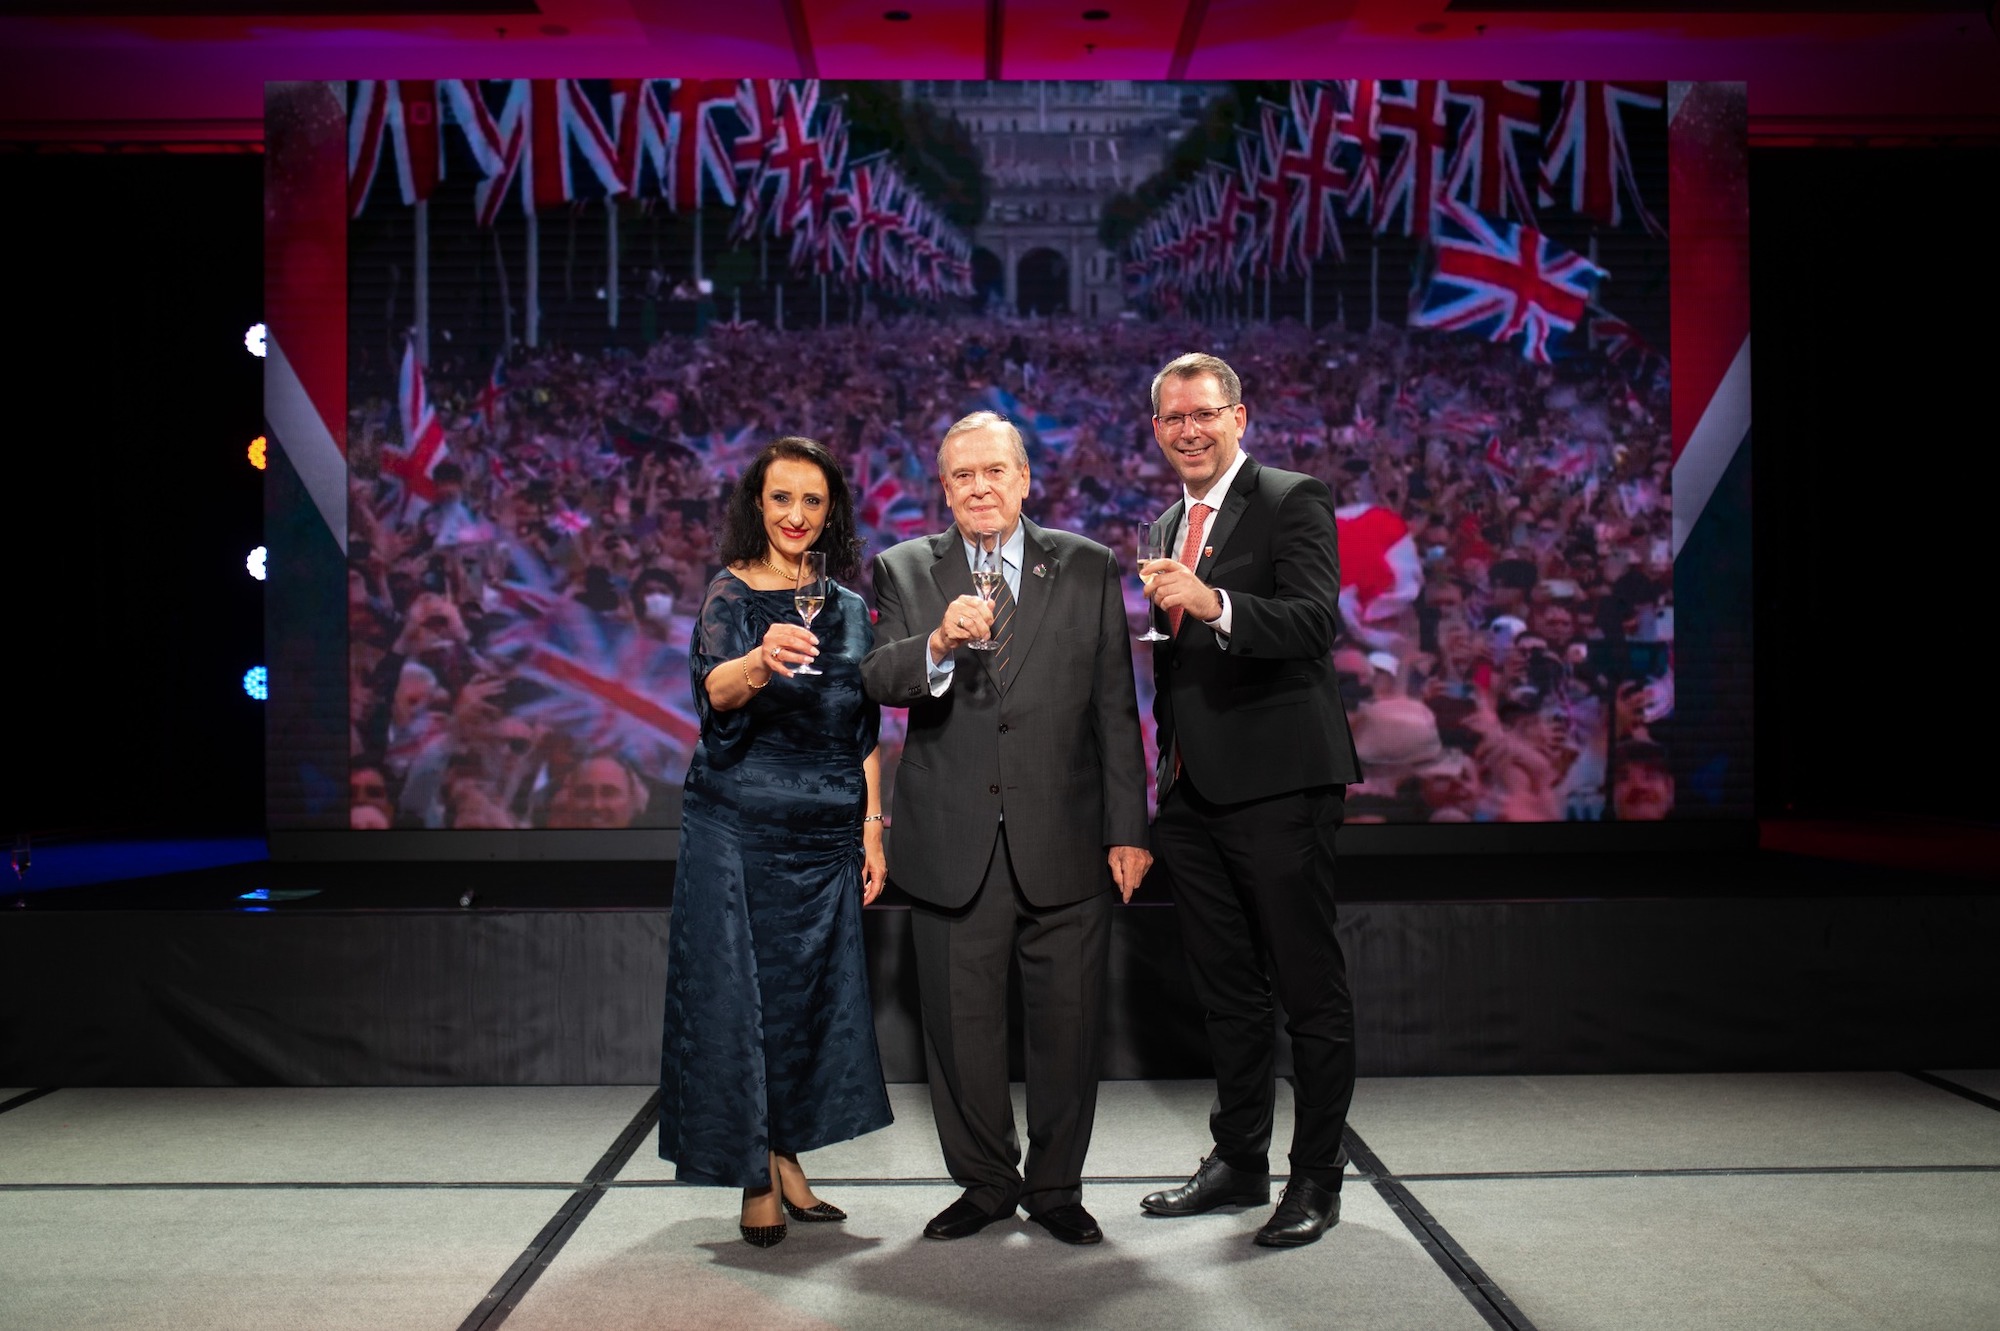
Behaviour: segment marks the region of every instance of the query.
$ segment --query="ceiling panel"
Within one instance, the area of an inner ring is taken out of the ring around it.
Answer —
[[[1159,79],[1168,77],[1176,45],[1190,9],[1198,16],[1208,0],[1005,0],[1004,17],[1006,35],[1002,73],[1005,78],[1128,79]],[[1085,12],[1107,14],[1103,20],[1085,20]]]
[[[803,11],[822,78],[936,78],[977,79],[985,77],[988,7],[984,0],[795,0]],[[890,21],[883,16],[891,11],[909,14],[908,20]]]

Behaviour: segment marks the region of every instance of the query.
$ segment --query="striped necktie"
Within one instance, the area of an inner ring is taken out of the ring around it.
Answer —
[[[1013,621],[1017,604],[1004,576],[995,591],[993,603],[993,627],[989,638],[997,644],[993,652],[993,674],[1003,691],[1010,682],[1008,673],[1011,662],[1013,635]]]

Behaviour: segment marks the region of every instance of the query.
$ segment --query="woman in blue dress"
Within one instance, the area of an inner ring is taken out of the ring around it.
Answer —
[[[873,1023],[861,933],[861,906],[877,897],[885,880],[877,743],[879,712],[862,694],[858,665],[872,644],[873,626],[862,598],[833,580],[853,580],[859,559],[849,487],[829,451],[812,440],[788,436],[765,447],[732,494],[720,551],[726,567],[710,584],[688,657],[702,734],[687,777],[669,935],[659,1150],[681,1181],[743,1188],[741,1236],[766,1247],[784,1238],[786,1214],[801,1222],[844,1220],[846,1214],[814,1196],[797,1154],[879,1129],[891,1121]],[[808,549],[826,552],[829,578],[826,603],[807,631],[793,603],[799,564]],[[821,673],[796,675],[809,659]]]

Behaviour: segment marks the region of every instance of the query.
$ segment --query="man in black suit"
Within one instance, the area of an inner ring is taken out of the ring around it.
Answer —
[[[1154,649],[1160,802],[1154,842],[1176,903],[1193,986],[1204,1008],[1218,1086],[1210,1122],[1215,1148],[1187,1184],[1146,1196],[1141,1207],[1154,1216],[1186,1216],[1228,1205],[1268,1205],[1270,1143],[1275,1103],[1273,985],[1286,1013],[1293,1051],[1296,1113],[1287,1189],[1256,1243],[1277,1248],[1311,1244],[1338,1219],[1345,1121],[1355,1077],[1352,1006],[1335,926],[1334,835],[1342,820],[1345,785],[1361,779],[1330,656],[1338,624],[1339,574],[1335,515],[1328,487],[1313,477],[1261,466],[1238,448],[1248,420],[1237,374],[1219,358],[1194,353],[1168,363],[1152,386],[1154,436],[1185,487],[1182,499],[1161,515],[1179,556],[1143,566],[1156,619],[1172,638]]]
[[[1147,871],[1144,763],[1127,626],[1116,563],[1107,548],[1070,533],[1043,529],[1020,515],[1031,477],[1020,433],[1003,416],[980,411],[952,425],[939,448],[939,471],[955,526],[935,536],[905,542],[878,556],[872,573],[878,608],[877,644],[861,664],[864,688],[874,702],[908,708],[907,738],[894,786],[889,874],[913,899],[913,926],[932,1100],[945,1162],[965,1194],[925,1227],[931,1239],[963,1238],[1021,1209],[1063,1242],[1095,1243],[1103,1234],[1082,1203],[1080,1180],[1094,1122],[1113,887],[1128,899]],[[1023,981],[1029,1146],[1023,1172],[1008,1086],[1007,988],[1010,959],[1018,958]],[[991,604],[973,594],[974,541],[996,533],[1006,575]]]

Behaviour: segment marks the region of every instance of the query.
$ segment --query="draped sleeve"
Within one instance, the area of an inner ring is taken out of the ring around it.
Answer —
[[[751,737],[751,714],[760,700],[754,693],[747,706],[723,712],[712,705],[706,686],[707,677],[715,668],[750,651],[765,625],[753,625],[747,588],[740,580],[725,570],[710,584],[688,653],[693,699],[700,722],[702,745],[711,765],[728,766],[741,756]]]

